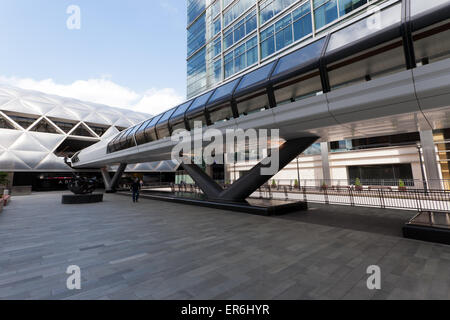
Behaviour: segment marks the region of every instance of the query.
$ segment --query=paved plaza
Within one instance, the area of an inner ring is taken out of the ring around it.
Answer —
[[[61,193],[42,193],[21,197],[15,197],[0,215],[0,299],[409,299],[450,299],[450,246],[405,239],[401,238],[401,226],[415,214],[411,211],[389,210],[332,206],[313,204],[308,212],[298,212],[278,217],[266,217],[143,199],[135,205],[124,195],[105,195],[105,203],[85,205],[61,205]],[[82,289],[71,291],[66,288],[66,268],[71,265],[78,265],[81,269]],[[381,290],[368,290],[366,268],[371,265],[378,265],[381,269]]]

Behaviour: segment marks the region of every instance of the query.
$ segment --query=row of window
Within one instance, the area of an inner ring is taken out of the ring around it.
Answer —
[[[264,0],[266,1],[261,1],[259,5],[260,7],[260,24],[262,25],[269,20],[275,16],[283,10],[298,0]]]
[[[252,11],[252,12],[238,22],[226,31],[224,35],[224,51],[230,47],[234,44],[238,42],[242,39],[247,35],[254,31],[257,27],[256,11]]]
[[[206,0],[188,0],[187,5],[187,19],[188,25],[190,24],[205,10],[206,6]]]
[[[236,73],[252,65],[257,63],[258,59],[257,44],[257,38],[256,36],[243,43],[225,55],[224,61],[225,79]]]
[[[200,48],[205,45],[206,41],[206,23],[205,14],[203,14],[193,25],[188,28],[187,33],[187,56],[189,56],[193,53]]]
[[[225,12],[223,17],[224,21],[224,27],[226,27],[229,25],[237,18],[253,5],[256,3],[255,0],[239,0],[235,3]]]
[[[301,39],[311,34],[312,34],[311,13],[309,3],[306,3],[277,22],[264,29],[261,33],[261,56],[264,58]]]
[[[255,49],[243,57],[235,49],[243,50],[242,45],[225,54],[227,57],[223,61],[218,58],[211,60],[209,68],[206,72],[207,58],[206,53],[200,53],[188,59],[188,69],[192,69],[195,64],[198,68],[194,74],[198,75],[201,73],[202,77],[194,76],[188,72],[188,97],[202,91],[208,87],[229,77],[243,69],[253,64],[253,57],[257,57],[257,50],[260,50],[262,60],[295,42],[300,41],[311,35],[314,28],[319,29],[348,13],[367,3],[369,0],[313,0],[314,22],[312,18],[311,2],[307,1],[278,21],[267,26],[261,32],[261,40],[259,48]],[[257,28],[257,20],[256,11],[254,10],[226,29],[223,39],[221,37],[217,38],[211,43],[212,57],[217,57],[223,52],[235,45]],[[205,13],[188,29],[188,56],[206,44],[205,19]],[[260,24],[265,23],[296,1],[292,0],[269,0],[259,2],[260,8]],[[231,5],[225,13],[230,18],[224,18],[224,25],[228,26],[237,17],[258,1],[254,0],[240,0]],[[222,28],[220,16],[211,23],[211,32],[212,36],[218,35]],[[198,64],[199,56],[202,56],[202,64]],[[220,6],[219,0],[211,6]],[[223,2],[224,7],[230,3]],[[223,66],[218,66],[220,60]]]
[[[52,119],[53,125],[44,118],[39,121],[38,123],[34,124],[37,119],[22,116],[18,116],[8,115],[12,120],[23,128],[33,132],[39,132],[46,133],[59,134],[61,133],[55,129],[54,124],[60,129],[66,133],[72,132],[69,134],[73,136],[96,137],[88,129],[86,125],[82,123],[80,124],[69,122],[65,122],[58,120]],[[93,130],[100,138],[108,130],[109,126],[101,125],[89,124],[89,129]],[[18,130],[10,121],[0,115],[0,129],[5,129]],[[73,129],[78,125],[78,126],[74,131]],[[35,126],[31,127],[32,123]]]

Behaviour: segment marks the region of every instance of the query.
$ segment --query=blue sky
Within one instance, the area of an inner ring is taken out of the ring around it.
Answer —
[[[0,5],[0,37],[2,45],[0,52],[0,81],[7,84],[118,106],[133,108],[154,113],[184,99],[186,83],[186,2],[181,0],[9,0],[1,0]],[[66,22],[70,15],[65,12],[70,5],[77,5],[81,10],[81,30],[71,30],[67,28]]]

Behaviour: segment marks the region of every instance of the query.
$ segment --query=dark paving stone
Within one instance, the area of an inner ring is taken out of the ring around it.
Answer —
[[[120,195],[106,195],[103,203],[72,206],[60,205],[61,193],[42,193],[16,198],[0,216],[0,299],[283,299],[450,299],[450,246],[410,240],[401,238],[401,228],[404,222],[410,219],[414,212],[368,208],[356,208],[310,204],[312,211],[298,212],[279,217],[266,217],[143,199],[138,204]],[[382,272],[382,291],[369,291],[366,287],[366,268],[373,264],[380,265]],[[82,276],[82,290],[69,291],[66,287],[68,265],[80,265]]]

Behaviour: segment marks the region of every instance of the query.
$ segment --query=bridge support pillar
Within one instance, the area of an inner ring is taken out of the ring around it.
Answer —
[[[261,186],[272,178],[276,174],[319,138],[315,136],[289,140],[279,147],[279,162],[275,173],[267,175],[262,175],[262,169],[266,168],[270,168],[273,164],[264,160],[259,163],[255,166],[243,176],[236,181],[228,188],[224,189],[220,186],[198,166],[194,164],[182,164],[183,167],[204,193],[209,200],[229,202],[243,202]]]
[[[442,188],[440,177],[435,145],[434,143],[433,134],[432,130],[420,131],[420,136],[422,149],[422,153],[425,167],[427,184],[429,189],[434,190],[441,190]]]
[[[126,163],[121,163],[123,164],[120,164],[117,170],[112,179],[111,178],[108,171],[106,167],[102,168],[101,171],[105,187],[105,192],[108,193],[112,193],[116,192],[116,189],[121,177],[126,169],[127,165]]]
[[[329,143],[327,142],[322,142],[321,145],[321,155],[322,165],[323,179],[323,183],[329,186],[331,185],[331,176],[329,162]]]

